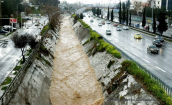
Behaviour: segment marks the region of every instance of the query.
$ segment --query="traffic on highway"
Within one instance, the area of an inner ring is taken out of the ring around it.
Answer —
[[[172,62],[172,43],[167,41],[164,41],[163,37],[159,36],[154,37],[131,29],[128,26],[120,25],[117,23],[111,22],[101,18],[96,17],[92,15],[92,12],[91,12],[84,13],[85,17],[83,19],[83,21],[87,24],[94,30],[102,36],[107,42],[112,44],[115,46],[121,51],[138,63],[144,67],[152,73],[158,77],[163,81],[170,86],[172,86],[172,70],[171,72],[172,64],[169,62]],[[99,25],[101,22],[102,24],[103,25]],[[104,21],[105,23],[104,25],[103,23]]]

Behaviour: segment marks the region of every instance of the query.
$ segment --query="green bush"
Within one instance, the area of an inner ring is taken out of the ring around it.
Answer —
[[[117,50],[113,50],[110,52],[114,57],[118,58],[122,58],[121,57],[120,51],[119,53]]]
[[[114,49],[116,48],[111,45],[109,45],[106,49],[106,50],[109,54],[112,50],[116,50]]]
[[[7,77],[3,82],[1,85],[2,87],[2,85],[6,85],[10,83],[12,80],[11,78]]]
[[[125,70],[126,71],[130,74],[132,74],[141,81],[142,81],[145,86],[146,86],[148,91],[150,92],[159,99],[167,105],[172,105],[172,98],[171,98],[165,93],[164,89],[159,86],[159,83],[155,82],[156,81],[152,79],[149,74],[146,73],[137,66],[136,63],[133,62],[128,60],[126,60],[121,63],[122,67],[121,70]]]
[[[13,69],[15,70],[19,70],[21,67],[22,66],[17,66]]]
[[[45,26],[44,27],[41,32],[41,36],[42,35],[49,29],[49,26],[47,25]]]
[[[17,73],[17,71],[16,71],[12,74],[16,75]]]
[[[0,89],[2,90],[6,90],[7,88],[7,86],[5,86]]]

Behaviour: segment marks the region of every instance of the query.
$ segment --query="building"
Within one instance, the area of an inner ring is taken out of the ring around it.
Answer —
[[[167,10],[171,10],[172,8],[172,0],[161,0],[161,8],[166,8]]]

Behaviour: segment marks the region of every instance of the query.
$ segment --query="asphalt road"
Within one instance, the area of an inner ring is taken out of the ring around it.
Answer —
[[[8,75],[13,69],[16,65],[19,60],[20,60],[22,56],[21,55],[21,50],[14,47],[14,43],[11,41],[10,37],[6,37],[8,38],[1,39],[2,41],[0,41],[0,85]],[[28,28],[29,29],[25,28],[24,28],[17,30],[20,36],[21,35],[27,33],[28,33],[35,36],[36,34],[37,36],[39,32],[40,34],[40,30],[39,28],[43,29],[43,26],[41,25],[37,27],[37,26],[34,25],[37,23],[35,23]],[[44,20],[46,24],[48,21],[49,20],[45,17],[43,17],[38,21],[42,24],[45,25],[44,22]],[[7,46],[4,49],[3,47],[3,40],[8,40]],[[27,46],[25,49],[26,49],[29,47]],[[30,21],[32,21],[31,19]]]
[[[135,33],[139,33],[141,32],[139,32],[132,30],[128,30],[116,31],[116,27],[115,27],[111,24],[107,24],[100,26],[98,26],[98,23],[103,19],[97,20],[97,18],[92,20],[94,20],[95,21],[91,23],[90,20],[92,18],[88,18],[88,15],[82,20],[86,23],[91,26],[92,29],[95,30],[99,33],[106,39],[113,44],[119,48],[129,56],[137,62],[149,70],[149,71],[157,76],[167,84],[171,86],[172,88],[172,62],[171,64],[172,60],[172,44],[169,42],[163,42],[163,46],[159,48],[159,54],[155,54],[147,53],[147,47],[153,43],[154,37],[142,33],[142,39],[134,39],[134,35]],[[106,35],[106,29],[110,29],[112,31],[112,35]]]

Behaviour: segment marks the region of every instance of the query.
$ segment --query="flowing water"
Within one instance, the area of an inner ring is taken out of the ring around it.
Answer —
[[[95,72],[93,68],[91,66],[88,58],[86,54],[85,54],[79,41],[75,35],[75,33],[73,30],[69,20],[70,16],[67,16],[62,19],[62,22],[60,33],[60,38],[57,43],[55,48],[55,52],[54,57],[55,55],[53,73],[51,79],[50,94],[50,98],[52,105],[102,105],[102,104],[104,100],[103,94],[100,86],[96,78]]]

